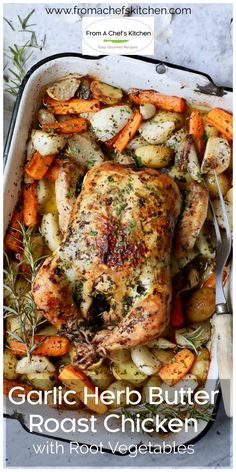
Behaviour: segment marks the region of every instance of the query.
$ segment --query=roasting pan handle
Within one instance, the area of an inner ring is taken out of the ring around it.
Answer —
[[[203,94],[215,96],[220,97],[224,96],[227,92],[233,90],[227,87],[217,86],[209,75],[204,73],[187,68],[183,66],[176,66],[172,64],[165,62],[160,61],[156,61],[156,71],[158,75],[167,74],[169,78],[176,78],[176,80],[182,80],[186,81],[186,79],[195,84],[195,91]]]

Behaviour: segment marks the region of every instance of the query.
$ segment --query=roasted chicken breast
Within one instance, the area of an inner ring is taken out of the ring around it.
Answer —
[[[76,201],[67,231],[57,254],[46,260],[38,272],[32,287],[34,299],[39,309],[43,310],[46,318],[53,324],[69,333],[77,324],[77,331],[85,329],[90,333],[90,341],[96,350],[110,351],[121,348],[129,348],[146,342],[161,334],[168,324],[171,295],[170,256],[174,231],[181,207],[181,197],[177,184],[167,175],[151,168],[139,169],[108,162],[92,167],[86,175],[81,192]]]

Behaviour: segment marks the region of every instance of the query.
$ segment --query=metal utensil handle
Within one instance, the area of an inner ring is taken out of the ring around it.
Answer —
[[[233,417],[233,369],[232,348],[233,350],[232,341],[232,314],[228,313],[226,314],[220,314],[216,315],[215,320],[215,326],[217,338],[217,355],[219,375],[225,411],[228,417]]]

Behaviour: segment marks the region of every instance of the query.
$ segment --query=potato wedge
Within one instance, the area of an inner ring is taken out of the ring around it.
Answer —
[[[60,101],[66,101],[73,97],[74,97],[75,94],[80,84],[80,78],[78,77],[69,77],[65,78],[64,78],[57,81],[47,88],[47,94],[53,99]]]
[[[121,364],[112,364],[112,372],[114,376],[117,380],[123,380],[127,381],[133,385],[138,386],[142,385],[145,380],[146,380],[147,376],[147,375],[140,371],[136,366],[133,361],[126,361],[128,362],[124,362]]]
[[[209,191],[210,197],[213,199],[218,198],[218,190],[214,174],[207,174],[204,180],[206,184]],[[222,173],[217,176],[220,188],[223,196],[225,196],[230,188],[230,180],[226,174]]]
[[[108,366],[104,365],[102,365],[99,367],[87,370],[85,372],[91,380],[95,386],[96,386],[101,390],[105,390],[111,383],[114,379],[114,378]]]
[[[95,81],[92,82],[90,87],[93,97],[97,99],[103,103],[109,105],[115,105],[115,104],[120,102],[123,96],[123,93],[121,89],[95,80]]]
[[[130,151],[134,151],[138,148],[142,146],[147,146],[150,144],[140,135],[138,135],[131,139],[126,148],[126,149]]]
[[[207,378],[210,362],[210,354],[209,350],[205,347],[202,347],[200,352],[196,358],[194,362],[190,371],[190,373],[195,375],[200,385],[204,385]]]
[[[115,397],[111,404],[108,407],[112,409],[125,407],[127,404],[126,397],[126,393],[125,393],[127,388],[131,391],[134,387],[129,383],[123,380],[119,380],[114,382],[107,388],[108,391],[113,393]],[[130,396],[131,400],[132,400],[133,395]]]
[[[47,245],[52,252],[56,251],[60,245],[62,238],[59,227],[58,218],[57,214],[55,213],[48,213],[44,215],[43,216],[41,224],[41,231],[42,235],[44,238]]]
[[[41,125],[46,124],[55,123],[57,121],[54,115],[45,108],[40,108],[38,112],[38,120]]]
[[[132,114],[131,108],[127,105],[122,105],[124,106],[120,106],[108,107],[103,109],[94,114],[90,121],[91,123],[92,129],[95,135],[100,141],[104,142],[109,140],[113,138],[127,123]]]
[[[99,164],[105,160],[105,157],[102,151],[91,135],[91,133],[85,132],[80,134],[76,134],[68,139],[68,146],[66,152],[68,156],[76,161],[79,165],[83,166],[88,169],[92,168],[95,164]]]
[[[230,164],[231,152],[230,146],[227,140],[223,138],[219,137],[210,137],[207,142],[207,143],[201,167],[201,171],[203,174],[212,173],[216,172],[217,175],[222,173],[228,168]]]
[[[46,179],[40,179],[37,183],[38,209],[39,213],[43,214],[50,213],[54,213],[58,210],[57,209],[55,194],[55,186],[54,182],[52,182]]]
[[[5,349],[3,355],[3,375],[6,379],[11,380],[13,380],[19,377],[19,372],[18,374],[16,370],[17,362],[17,358],[9,349]]]
[[[216,199],[212,201],[212,203],[219,225],[222,229],[225,229],[224,219],[220,199]],[[225,200],[225,206],[229,224],[231,232],[233,232],[233,206],[231,201]]]
[[[56,370],[54,365],[49,360],[47,357],[43,356],[32,355],[31,359],[27,358],[29,357],[24,357],[17,362],[16,368],[16,372],[19,374],[32,374],[37,373],[41,374],[46,372],[51,374],[52,373]]]
[[[156,373],[159,369],[161,364],[148,348],[149,347],[143,346],[137,346],[131,349],[131,358],[134,363],[140,372],[141,372],[147,375],[151,375]]]
[[[149,403],[151,402],[151,398],[150,396],[151,394],[150,389],[152,388],[156,388],[161,387],[162,383],[161,378],[155,375],[150,376],[147,381],[143,386],[142,389],[142,403],[146,403],[145,402]]]
[[[155,348],[151,348],[151,350],[154,355],[161,364],[163,364],[170,361],[173,357],[173,351],[172,351],[168,349],[162,349],[154,347]]]
[[[174,120],[166,121],[162,119],[161,112],[158,112],[152,119],[145,122],[139,127],[139,131],[142,137],[150,144],[163,144],[170,136],[175,129],[175,124]]]
[[[175,355],[171,361],[163,365],[159,371],[159,375],[163,382],[170,386],[174,385],[178,382],[188,373],[192,366],[195,359],[195,356],[189,349],[185,348],[180,351]]]
[[[130,350],[126,349],[119,349],[121,350],[116,350],[112,351],[109,353],[109,357],[114,363],[121,364],[130,360],[131,359]]]
[[[170,163],[172,159],[173,155],[173,151],[166,146],[162,145],[149,145],[147,146],[141,146],[135,150],[136,161],[139,166],[143,166],[152,167],[157,169],[167,167]]]
[[[39,130],[32,130],[31,136],[33,145],[36,151],[38,151],[41,156],[45,156],[58,154],[65,146],[65,145],[67,141],[67,137],[62,135],[59,135],[55,133],[49,133],[45,131]]]
[[[204,130],[206,138],[209,139],[211,137],[218,137],[219,133],[217,129],[213,126],[207,123],[205,125],[205,130]]]
[[[188,299],[185,305],[186,316],[189,322],[193,322],[192,323],[205,321],[211,317],[215,310],[215,290],[207,287],[203,287],[195,291]]]
[[[33,373],[27,374],[27,378],[31,385],[32,385],[37,389],[47,391],[47,390],[51,390],[54,386],[56,382],[56,377],[54,373],[44,372],[39,373],[35,372]]]

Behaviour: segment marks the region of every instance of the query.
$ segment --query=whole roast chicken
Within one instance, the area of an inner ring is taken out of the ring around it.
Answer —
[[[113,350],[129,348],[145,343],[160,335],[168,324],[171,297],[170,256],[174,231],[181,208],[181,197],[177,184],[167,175],[151,168],[134,168],[109,162],[105,162],[95,166],[86,174],[81,191],[72,208],[64,211],[69,222],[64,234],[64,238],[57,252],[47,258],[39,270],[33,284],[32,290],[35,302],[48,320],[76,343],[79,365],[86,366],[93,362],[98,354],[106,354]]]

